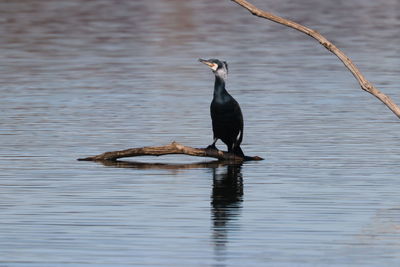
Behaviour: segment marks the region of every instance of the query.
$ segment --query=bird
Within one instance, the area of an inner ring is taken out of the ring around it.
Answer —
[[[236,156],[244,158],[245,156],[240,146],[243,138],[243,115],[239,104],[228,92],[225,87],[228,71],[228,66],[227,62],[216,59],[199,59],[200,62],[210,67],[215,76],[214,92],[212,101],[210,106],[210,110],[212,122],[213,136],[213,143],[206,148],[209,149],[217,149],[215,145],[219,138],[224,144],[226,144],[228,151]]]

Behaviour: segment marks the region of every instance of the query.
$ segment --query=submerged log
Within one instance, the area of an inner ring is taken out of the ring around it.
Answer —
[[[214,149],[200,148],[195,148],[182,145],[176,142],[172,142],[171,144],[163,146],[154,146],[148,147],[132,148],[124,150],[107,152],[94,156],[83,158],[77,159],[80,161],[115,161],[120,158],[143,156],[158,156],[172,154],[183,154],[192,156],[216,158],[220,160],[237,161],[254,161],[263,160],[263,158],[256,156],[246,156],[243,158],[230,153]]]

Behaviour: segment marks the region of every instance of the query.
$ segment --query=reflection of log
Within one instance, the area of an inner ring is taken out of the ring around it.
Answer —
[[[119,151],[105,152],[105,153],[90,157],[78,159],[84,161],[114,161],[120,158],[142,156],[158,156],[170,154],[183,154],[193,156],[205,157],[209,157],[216,158],[220,160],[239,161],[264,160],[257,156],[251,157],[246,155],[244,159],[233,154],[226,152],[218,150],[212,149],[207,149],[187,147],[173,141],[170,145],[160,146],[133,148]]]
[[[253,5],[244,0],[231,0],[238,4],[246,9],[256,16],[273,21],[280,24],[290,27],[306,34],[312,37],[318,41],[327,49],[338,57],[343,63],[347,67],[357,80],[363,90],[373,95],[386,105],[394,114],[400,118],[400,107],[395,104],[392,99],[383,93],[379,91],[376,87],[365,78],[359,70],[349,58],[339,49],[318,32],[295,22],[288,20],[257,8]]]
[[[110,167],[122,168],[137,169],[149,169],[172,170],[172,171],[179,170],[187,169],[208,168],[218,168],[232,163],[229,161],[222,161],[214,160],[205,162],[189,163],[185,164],[163,163],[149,163],[145,162],[125,161],[120,161],[100,160],[102,161],[97,161],[105,166]],[[240,164],[242,163],[237,163]]]

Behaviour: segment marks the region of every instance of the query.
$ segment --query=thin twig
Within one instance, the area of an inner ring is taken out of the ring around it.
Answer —
[[[318,32],[293,21],[291,21],[262,10],[256,7],[248,2],[244,0],[230,0],[238,4],[246,9],[256,16],[270,20],[297,30],[306,34],[312,37],[318,41],[322,45],[331,52],[337,56],[350,71],[354,76],[357,80],[363,90],[373,95],[385,104],[396,116],[400,118],[400,107],[395,104],[391,98],[380,91],[371,83],[367,80],[351,60],[339,49]]]

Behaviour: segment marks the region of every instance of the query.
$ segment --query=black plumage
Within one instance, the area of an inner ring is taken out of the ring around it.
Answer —
[[[219,138],[227,145],[228,151],[240,157],[244,157],[244,154],[240,146],[243,138],[243,116],[239,104],[227,91],[225,87],[225,82],[228,72],[228,66],[226,62],[215,59],[211,59],[207,60],[199,59],[199,61],[209,66],[213,71],[215,75],[214,94],[210,108],[214,138],[213,143],[208,147],[216,149],[215,144]]]

